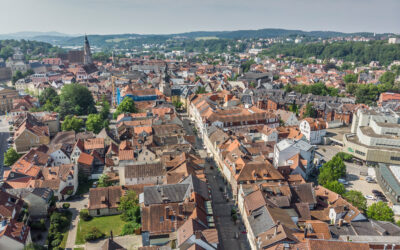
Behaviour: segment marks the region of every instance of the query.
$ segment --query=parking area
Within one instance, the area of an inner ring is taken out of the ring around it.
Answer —
[[[368,171],[368,167],[364,165],[361,166],[354,163],[345,162],[347,170],[346,180],[350,184],[346,185],[347,190],[353,190],[360,191],[364,196],[368,197],[367,202],[368,206],[377,201],[373,192],[373,189],[383,193],[381,188],[380,188],[379,184],[375,183],[368,183],[366,180]],[[319,145],[318,147],[317,154],[323,157],[324,161],[328,161],[339,152],[341,152],[341,146],[325,145]]]

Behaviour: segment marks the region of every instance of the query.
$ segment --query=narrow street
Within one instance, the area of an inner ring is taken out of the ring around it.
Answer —
[[[82,198],[78,198],[74,200],[65,202],[70,203],[70,207],[69,209],[72,213],[72,218],[67,240],[66,247],[65,249],[70,250],[72,250],[78,246],[75,245],[77,230],[79,219],[79,211],[84,208],[88,203],[88,194],[85,194]],[[64,202],[59,202],[58,205],[60,208]]]
[[[4,154],[7,150],[8,146],[7,148],[8,143],[7,141],[10,136],[9,129],[10,126],[7,121],[5,115],[1,116],[0,117],[0,175],[1,175],[0,179],[2,179],[3,174],[3,170]]]
[[[214,161],[207,163],[205,169],[205,173],[207,177],[209,186],[211,188],[212,202],[216,227],[218,230],[219,235],[220,249],[237,250],[235,249],[241,250],[250,249],[245,231],[245,228],[239,215],[236,223],[232,220],[231,213],[232,208],[235,208],[235,201],[229,198],[228,202],[224,196],[225,190],[231,190],[226,185],[223,178],[217,168]],[[193,126],[190,125],[189,119],[186,115],[181,116],[186,132],[190,135],[193,135]],[[203,150],[204,145],[201,139],[197,135],[195,147],[198,150]],[[228,193],[228,197],[232,197],[232,194]]]

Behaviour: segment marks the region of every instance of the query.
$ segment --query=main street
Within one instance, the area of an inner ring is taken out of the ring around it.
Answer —
[[[230,188],[224,188],[229,184],[224,184],[224,180],[220,172],[218,171],[214,161],[206,163],[205,172],[211,192],[212,203],[216,227],[218,229],[220,248],[222,249],[241,250],[250,249],[247,239],[247,236],[240,215],[236,223],[232,220],[231,213],[232,208],[235,208],[235,201],[231,198],[233,194],[229,193],[227,194],[229,198],[228,201],[225,197],[225,189],[228,193]],[[185,129],[188,135],[193,135],[193,128],[186,114],[180,115]],[[204,150],[204,145],[201,139],[196,135],[196,140],[195,147],[198,152]]]

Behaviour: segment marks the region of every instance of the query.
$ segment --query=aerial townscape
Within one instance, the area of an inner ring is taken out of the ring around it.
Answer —
[[[400,249],[400,32],[381,32],[303,31],[299,29],[234,29],[230,31],[205,31],[168,34],[100,34],[92,33],[73,35],[54,32],[7,32],[0,27],[0,152],[0,250],[96,250],[174,250],[248,250],[268,249],[275,250],[390,250]]]

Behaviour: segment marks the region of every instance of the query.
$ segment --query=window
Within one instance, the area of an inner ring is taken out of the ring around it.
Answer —
[[[164,217],[162,215],[160,218],[160,222],[164,222]]]
[[[391,156],[390,159],[390,160],[395,161],[400,161],[400,157]]]
[[[100,215],[100,209],[97,209],[96,213],[97,211],[97,215]]]
[[[365,153],[358,150],[355,150],[355,153],[361,155],[361,156],[365,156]]]

